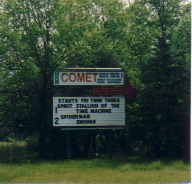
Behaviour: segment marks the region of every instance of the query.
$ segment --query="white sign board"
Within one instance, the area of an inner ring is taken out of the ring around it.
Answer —
[[[125,126],[125,97],[123,96],[115,96],[113,97],[53,97],[53,126],[56,127],[81,127],[85,126],[94,127],[119,126]]]
[[[105,72],[95,72],[89,71],[91,72],[84,71],[86,72],[81,71],[77,72],[78,71],[66,71],[62,72],[58,71],[55,71],[54,74],[54,85],[124,85],[124,73],[122,72],[117,71]]]

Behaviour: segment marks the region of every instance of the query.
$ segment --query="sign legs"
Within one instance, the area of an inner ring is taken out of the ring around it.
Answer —
[[[107,132],[108,140],[108,153],[109,159],[112,159],[112,130],[111,129],[107,131],[108,133]]]
[[[66,139],[67,151],[66,149],[67,159],[71,158],[70,157],[70,131],[68,130],[66,130]]]

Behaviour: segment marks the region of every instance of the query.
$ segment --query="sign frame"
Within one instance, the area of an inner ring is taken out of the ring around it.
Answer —
[[[114,86],[120,85],[124,85],[125,81],[124,73],[120,68],[114,69],[90,69],[92,68],[86,69],[78,69],[78,68],[74,70],[69,68],[68,70],[60,71],[54,71],[54,85],[63,85],[67,86],[80,85],[84,85],[91,86],[89,85],[96,86],[111,86],[116,85]]]
[[[125,96],[112,96],[98,97],[94,96],[86,97],[53,97],[53,128],[59,128],[63,130],[80,129],[123,129],[125,126]]]

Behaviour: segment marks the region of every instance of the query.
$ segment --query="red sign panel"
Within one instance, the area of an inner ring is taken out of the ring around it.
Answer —
[[[127,81],[126,86],[127,87],[107,87],[103,88],[105,87],[101,88],[103,87],[93,88],[92,91],[92,95],[97,95],[101,96],[108,95],[124,95],[126,96],[126,100],[127,102],[131,100],[136,93],[136,89],[132,86],[130,82]]]

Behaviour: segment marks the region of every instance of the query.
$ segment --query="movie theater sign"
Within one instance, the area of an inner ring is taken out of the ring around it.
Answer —
[[[54,72],[54,85],[124,85],[124,75],[122,71],[104,71],[100,72],[92,71],[68,71],[60,72],[62,71],[58,71]]]
[[[109,127],[107,128],[114,127],[121,127],[125,126],[125,97],[123,96],[114,96],[112,97],[53,97],[53,126],[56,127],[93,127],[97,128],[102,127],[104,128]]]

